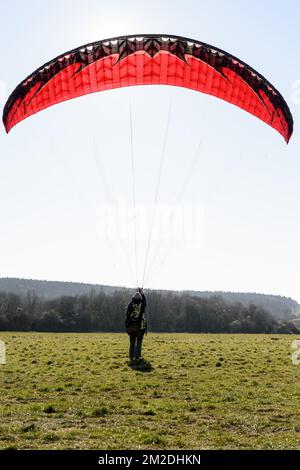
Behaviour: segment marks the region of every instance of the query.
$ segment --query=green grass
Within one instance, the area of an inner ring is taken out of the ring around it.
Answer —
[[[226,335],[150,334],[144,340],[144,357],[147,362],[136,368],[130,366],[127,360],[128,337],[124,334],[68,334],[0,333],[0,338],[7,343],[7,365],[0,365],[0,448],[37,449],[300,449],[300,367],[292,364],[290,346],[294,336],[258,335]]]

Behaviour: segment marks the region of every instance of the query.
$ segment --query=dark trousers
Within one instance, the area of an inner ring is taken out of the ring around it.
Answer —
[[[141,357],[142,348],[142,344],[144,333],[143,329],[142,331],[141,331],[137,334],[131,334],[129,335],[130,339],[130,343],[129,354],[130,359],[133,359],[134,357],[139,358]]]

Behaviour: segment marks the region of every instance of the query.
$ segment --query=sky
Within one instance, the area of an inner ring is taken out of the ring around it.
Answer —
[[[295,120],[294,134],[288,147],[279,134],[254,117],[229,104],[200,93],[172,87],[134,87],[98,93],[52,107],[22,122],[7,135],[2,126],[0,134],[0,276],[132,286],[143,283],[146,288],[158,288],[269,293],[291,297],[300,302],[300,253],[299,246],[300,224],[300,160],[299,156],[300,72],[299,54],[300,34],[300,3],[295,0],[280,1],[202,0],[170,1],[34,0],[0,0],[0,35],[1,43],[0,82],[0,111],[15,86],[34,70],[59,54],[86,43],[123,34],[158,33],[181,35],[212,44],[231,53],[252,66],[268,79],[285,97]],[[159,174],[160,182],[156,206],[154,202]],[[133,187],[136,194],[135,212],[133,205]],[[132,117],[132,142],[130,123]]]

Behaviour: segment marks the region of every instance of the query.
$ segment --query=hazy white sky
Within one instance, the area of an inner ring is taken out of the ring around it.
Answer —
[[[166,224],[153,229],[146,280],[146,287],[207,290],[253,291],[291,296],[300,301],[300,255],[299,246],[300,224],[300,169],[299,146],[300,74],[299,55],[300,33],[300,5],[297,0],[235,1],[155,1],[50,0],[0,1],[0,37],[1,41],[0,86],[1,109],[7,96],[23,78],[45,62],[63,52],[85,43],[117,35],[153,32],[181,35],[211,43],[241,58],[266,76],[286,98],[295,120],[295,132],[288,147],[276,132],[250,115],[220,100],[191,91],[166,87],[140,87],[95,94],[52,107],[21,123],[7,137],[3,127],[0,136],[0,276],[76,281],[133,286],[142,280],[148,233],[146,216],[154,197],[168,113],[170,108],[169,130],[161,182],[157,223]],[[137,201],[143,215],[136,219],[139,225],[137,276],[133,232],[133,214],[125,215],[124,207],[131,202],[132,182],[130,144],[130,100],[133,114],[134,153]],[[166,231],[171,210],[175,218],[185,216],[185,233]],[[110,225],[117,221],[121,224],[121,232]],[[125,224],[128,228],[129,240],[124,231]]]

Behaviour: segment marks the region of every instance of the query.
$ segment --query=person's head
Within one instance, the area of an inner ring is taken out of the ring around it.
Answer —
[[[141,301],[142,297],[140,293],[137,291],[132,297],[132,301],[134,302],[138,302]]]

